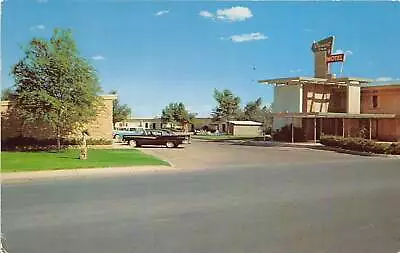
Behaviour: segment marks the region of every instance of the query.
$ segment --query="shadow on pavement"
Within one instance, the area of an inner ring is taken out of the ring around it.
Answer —
[[[180,146],[172,148],[169,148],[165,146],[153,145],[148,145],[144,146],[141,146],[136,148],[144,149],[153,148],[168,149],[181,149],[185,148],[184,146]]]

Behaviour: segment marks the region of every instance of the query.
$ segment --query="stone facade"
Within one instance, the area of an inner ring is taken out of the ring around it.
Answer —
[[[14,111],[12,102],[8,101],[1,101],[1,139],[4,140],[18,136],[31,137],[37,139],[53,139],[57,137],[51,127],[45,124],[32,124],[24,123],[20,118],[17,112]],[[103,104],[99,109],[95,120],[88,125],[89,138],[94,139],[104,139],[111,140],[112,138],[113,125],[112,121],[113,113],[113,101],[117,97],[113,95],[102,95]],[[74,135],[70,136],[74,138]]]

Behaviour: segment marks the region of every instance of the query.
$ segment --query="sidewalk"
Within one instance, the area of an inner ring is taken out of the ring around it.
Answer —
[[[158,172],[168,172],[179,171],[179,169],[175,167],[169,166],[138,166],[136,167],[123,167],[101,168],[87,168],[75,169],[55,170],[41,171],[19,172],[13,172],[1,173],[1,182],[24,182],[36,179],[59,179],[75,177],[89,177],[97,176],[101,177],[108,176],[129,175],[149,173]]]
[[[319,143],[307,142],[297,142],[293,143],[287,142],[267,141],[256,141],[236,140],[232,140],[230,141],[225,141],[228,142],[235,143],[244,145],[261,146],[271,147],[273,146],[286,147],[290,147],[309,148],[321,147],[325,145],[323,145]]]

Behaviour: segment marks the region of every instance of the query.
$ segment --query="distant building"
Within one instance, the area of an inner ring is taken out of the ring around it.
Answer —
[[[160,117],[135,117],[126,120],[122,122],[117,122],[113,125],[115,129],[128,128],[142,127],[148,129],[156,129],[173,128],[180,129],[186,131],[190,131],[192,126],[187,124],[183,124],[173,125],[169,123],[164,123]]]
[[[263,132],[262,127],[263,124],[259,122],[251,121],[227,121],[227,133],[236,136],[262,136]]]
[[[151,129],[155,129],[168,128],[167,124],[163,124],[161,118],[141,117],[138,117],[134,118],[130,118],[123,122],[116,122],[114,126],[116,128],[124,128],[137,127],[141,127]]]
[[[344,56],[332,55],[334,36],[313,44],[313,51],[315,55],[315,77],[294,77],[262,80],[258,83],[274,85],[274,101],[272,106],[274,118],[273,123],[273,130],[277,131],[286,125],[302,128],[306,139],[317,141],[322,134],[337,135],[349,137],[363,137],[385,141],[400,141],[400,84],[395,84],[380,86],[370,86],[371,80],[361,78],[341,77],[337,78],[329,72],[329,64],[333,61],[344,61]]]

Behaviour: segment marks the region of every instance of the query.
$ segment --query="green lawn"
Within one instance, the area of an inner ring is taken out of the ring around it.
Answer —
[[[234,140],[261,140],[264,138],[262,137],[255,137],[241,136],[223,135],[218,136],[216,135],[203,135],[205,136],[199,135],[193,135],[192,138],[195,139],[210,140],[215,141]]]
[[[2,172],[13,172],[26,171],[49,170],[64,169],[87,168],[112,167],[125,166],[152,165],[164,165],[169,166],[168,163],[157,158],[143,153],[138,150],[132,149],[89,149],[88,154],[88,160],[79,160],[79,149],[70,149],[62,152],[1,152],[1,162]]]

